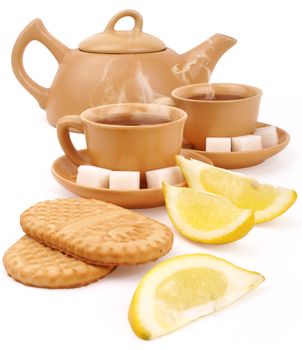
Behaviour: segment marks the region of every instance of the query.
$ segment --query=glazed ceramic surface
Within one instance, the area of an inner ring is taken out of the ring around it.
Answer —
[[[46,110],[48,120],[54,127],[61,117],[68,114],[79,114],[85,109],[104,104],[135,102],[149,103],[164,96],[169,96],[173,89],[184,84],[207,82],[217,62],[222,54],[236,43],[236,39],[220,34],[215,35],[186,53],[181,55],[166,47],[162,41],[155,37],[142,32],[143,22],[142,16],[134,10],[125,10],[115,15],[109,22],[103,33],[97,34],[81,42],[78,49],[70,49],[55,38],[47,31],[40,19],[35,19],[22,31],[15,44],[12,54],[12,66],[17,79],[38,102],[41,108]],[[23,60],[24,51],[29,43],[33,40],[37,40],[47,47],[56,59],[59,65],[58,71],[50,88],[42,87],[30,78],[24,69]],[[133,18],[135,22],[134,29],[126,31],[119,31],[114,28],[119,19],[128,15]]]
[[[69,134],[71,127],[85,134],[89,158],[89,164],[113,170],[139,171],[144,172],[148,170],[164,168],[175,165],[175,155],[180,153],[182,143],[182,139],[184,124],[187,116],[185,112],[177,108],[163,105],[149,104],[130,103],[128,104],[122,104],[106,105],[92,108],[85,111],[79,116],[67,116],[63,118],[58,122],[57,129],[58,138],[62,148],[68,158],[76,165],[87,164],[87,162],[74,147],[71,142]],[[121,121],[130,115],[134,117],[139,116],[147,122],[152,122],[153,118],[157,116],[161,118],[165,118],[163,123],[150,125],[127,125],[105,124],[103,122],[109,118],[112,123],[117,119]]]
[[[255,131],[262,91],[255,87],[239,84],[214,83],[212,84],[198,84],[183,86],[172,91],[172,97],[176,106],[186,111],[188,115],[184,132],[184,137],[187,142],[191,144],[197,149],[204,150],[206,137],[226,137],[239,136],[252,133]],[[228,100],[212,100],[216,95],[229,95],[240,96],[240,99]],[[208,99],[200,100],[194,100],[192,97],[202,96],[206,95]]]
[[[236,169],[249,167],[257,165],[263,162],[267,159],[273,156],[283,150],[288,144],[290,140],[289,134],[284,130],[280,128],[277,128],[278,138],[279,140],[277,145],[259,150],[255,151],[235,152],[208,152],[195,150],[199,154],[208,157],[212,161],[215,166],[227,169]],[[256,127],[261,127],[268,126],[269,124],[257,122]]]
[[[78,167],[73,163],[64,155],[56,160],[55,161],[52,166],[52,173],[56,180],[66,189],[84,198],[91,198],[106,201],[127,208],[147,208],[156,207],[164,205],[164,200],[163,193],[161,188],[154,188],[148,189],[144,188],[139,190],[123,191],[112,190],[103,188],[91,188],[80,185],[76,183],[76,176]],[[192,150],[182,150],[181,154],[188,158],[193,158],[209,164],[213,164],[208,158]],[[88,161],[87,150],[81,150],[79,154]],[[185,186],[184,182],[178,186]]]

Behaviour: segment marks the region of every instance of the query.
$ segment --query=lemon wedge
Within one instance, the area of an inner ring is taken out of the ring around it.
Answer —
[[[188,160],[181,156],[177,156],[177,162],[181,169],[185,177],[190,188],[197,190],[205,191],[224,196],[231,200],[238,208],[250,209],[254,211],[255,217],[255,223],[260,223],[272,220],[282,214],[295,202],[297,195],[294,190],[281,187],[277,187],[267,184],[261,184],[254,179],[238,173],[215,167],[193,159]]]
[[[169,259],[159,264],[153,268],[143,277],[134,294],[128,313],[130,325],[137,336],[143,339],[150,339],[164,335],[196,319],[219,310],[231,304],[248,293],[263,282],[264,278],[261,274],[243,269],[215,256],[203,254],[188,254]]]
[[[176,228],[181,234],[190,239],[195,241],[212,244],[221,244],[235,241],[243,237],[250,231],[254,224],[254,214],[252,210],[248,209],[241,209],[236,207],[231,201],[224,197],[205,192],[197,191],[188,188],[171,186],[164,183],[163,189],[167,211],[170,218]]]

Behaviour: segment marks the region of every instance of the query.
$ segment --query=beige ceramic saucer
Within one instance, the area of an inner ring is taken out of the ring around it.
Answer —
[[[275,146],[256,151],[234,152],[225,153],[219,152],[210,152],[195,150],[193,150],[201,155],[205,156],[211,160],[215,166],[227,169],[236,169],[249,167],[254,166],[261,163],[267,159],[278,153],[286,147],[289,142],[290,138],[289,134],[284,130],[278,127],[277,130],[279,141],[277,145]],[[269,124],[258,122],[257,127],[269,126]]]
[[[125,191],[117,190],[112,190],[101,188],[91,188],[79,185],[76,182],[77,166],[75,165],[64,155],[54,161],[52,168],[52,173],[56,180],[66,189],[84,198],[89,198],[101,200],[108,202],[127,208],[147,208],[156,207],[164,205],[164,198],[161,188],[153,189],[145,189]],[[187,149],[183,149],[181,153],[185,157],[199,160],[209,164],[213,164],[210,160],[198,151]],[[81,154],[85,156],[86,154],[86,150],[80,150]],[[180,186],[185,186],[185,183],[177,185]]]

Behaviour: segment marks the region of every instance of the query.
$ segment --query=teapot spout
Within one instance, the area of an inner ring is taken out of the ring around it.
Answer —
[[[180,56],[180,59],[177,64],[172,67],[173,72],[183,83],[190,84],[195,83],[208,82],[214,69],[216,64],[221,56],[237,42],[237,40],[231,37],[221,34],[216,34],[199,45]]]

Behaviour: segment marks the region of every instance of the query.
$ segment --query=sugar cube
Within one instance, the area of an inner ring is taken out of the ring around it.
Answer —
[[[244,136],[232,137],[232,151],[253,151],[262,149],[262,141],[261,136],[257,135],[246,135]]]
[[[207,137],[206,140],[206,151],[209,152],[231,152],[231,138],[227,137]]]
[[[174,167],[169,167],[160,169],[152,170],[146,172],[146,176],[147,184],[148,188],[159,188],[162,186],[162,182],[164,181],[171,185],[179,184],[185,181],[179,167],[177,166],[172,166]]]
[[[89,165],[82,165],[78,167],[78,171],[76,179],[76,183],[83,186],[95,188],[108,188],[109,186],[109,175],[110,177],[111,170],[98,167]]]
[[[275,126],[264,126],[266,127],[257,128],[254,134],[255,135],[260,135],[262,138],[262,146],[265,148],[274,146],[278,144],[278,137],[277,130]]]
[[[140,187],[140,172],[138,171],[112,171],[110,175],[109,186],[110,189],[117,190],[138,190]]]

